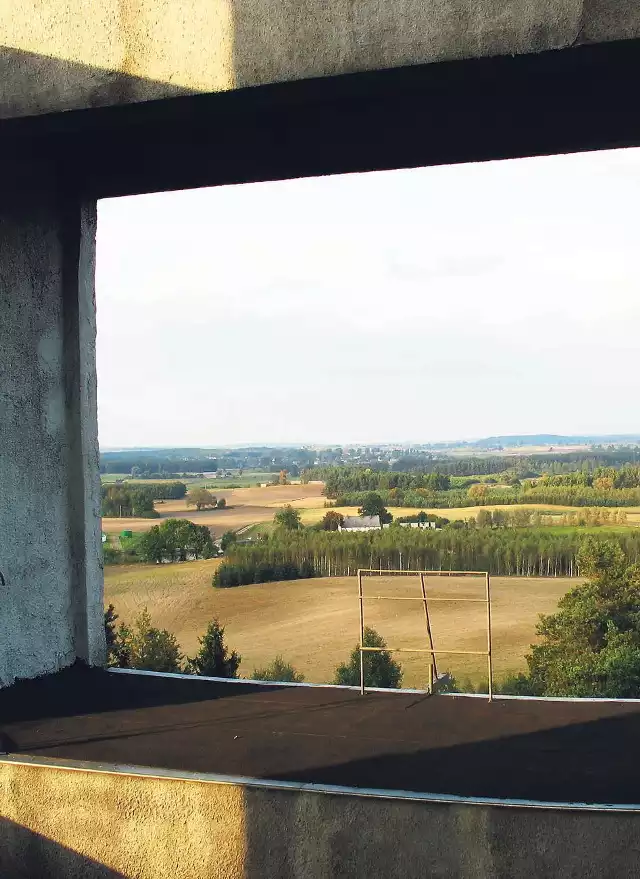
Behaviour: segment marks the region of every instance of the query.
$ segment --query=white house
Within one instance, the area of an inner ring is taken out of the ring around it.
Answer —
[[[345,516],[343,523],[338,530],[343,531],[358,532],[374,530],[379,530],[381,526],[379,516]]]

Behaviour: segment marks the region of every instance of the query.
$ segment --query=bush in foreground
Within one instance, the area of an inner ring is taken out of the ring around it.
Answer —
[[[153,626],[146,606],[138,616],[132,629],[123,624],[118,627],[115,644],[111,647],[112,664],[121,667],[129,667],[142,670],[177,673],[181,672],[183,658],[178,641],[174,635],[165,629],[159,629]],[[112,630],[117,617],[113,612],[113,605],[106,611],[110,616],[109,624]],[[107,618],[105,614],[105,629],[107,625]]]
[[[401,665],[393,660],[390,652],[386,651],[371,653],[365,651],[363,658],[365,687],[399,688],[403,674]],[[358,644],[353,650],[347,663],[339,665],[336,670],[334,683],[340,685],[360,686],[360,650]],[[386,641],[373,629],[366,627],[364,631],[364,639],[363,646],[370,647],[386,648]]]
[[[599,541],[589,537],[582,545],[579,555],[580,571],[589,578],[587,582],[570,590],[560,601],[556,614],[541,617],[536,630],[542,641],[534,646],[527,659],[530,679],[534,693],[546,696],[636,698],[640,697],[640,566],[629,566],[622,549],[615,541]]]
[[[107,666],[125,668],[130,667],[130,658],[127,649],[120,632],[123,627],[118,628],[116,624],[119,617],[113,604],[109,604],[108,608],[104,612],[104,624],[107,655]]]
[[[287,682],[300,683],[304,682],[304,675],[296,671],[293,665],[285,661],[281,655],[278,655],[270,664],[263,668],[259,669],[255,669],[251,677],[256,680],[279,682]]]
[[[220,626],[219,621],[215,618],[209,625],[204,636],[198,639],[200,649],[195,657],[188,659],[187,671],[197,675],[228,678],[238,678],[237,674],[241,661],[241,656],[235,651],[230,652],[224,642],[224,627]]]

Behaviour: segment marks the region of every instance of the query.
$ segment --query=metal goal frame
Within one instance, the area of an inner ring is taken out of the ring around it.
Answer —
[[[486,571],[389,570],[373,569],[357,569],[360,618],[360,637],[359,642],[360,664],[360,691],[363,696],[366,692],[364,677],[364,652],[415,653],[430,654],[428,692],[432,695],[437,677],[436,655],[474,655],[487,657],[488,679],[488,700],[492,702],[493,696],[492,627],[490,574]],[[376,647],[364,647],[364,604],[366,600],[401,601],[418,601],[423,603],[428,644],[428,648]],[[455,602],[482,603],[486,605],[487,637],[487,651],[451,650],[435,650],[429,614],[429,602]],[[483,577],[485,581],[485,598],[428,598],[425,581],[427,576],[468,576]],[[363,584],[363,576],[388,576],[416,576],[420,578],[422,596],[364,595]]]

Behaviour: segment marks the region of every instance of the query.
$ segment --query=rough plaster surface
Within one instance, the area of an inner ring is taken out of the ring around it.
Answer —
[[[95,423],[94,329],[92,308],[93,274],[90,268],[94,245],[91,209],[69,211],[52,190],[47,173],[31,166],[26,187],[4,183],[0,217],[0,521],[0,567],[6,583],[0,587],[0,686],[11,683],[15,677],[30,677],[68,665],[78,657],[95,663],[102,660],[104,635],[97,615],[101,608],[101,584],[96,512],[97,434]],[[81,239],[83,214],[86,236]],[[81,270],[84,274],[83,286],[78,283]],[[82,356],[79,332],[82,325]]]
[[[146,100],[197,92],[208,92],[266,83],[452,59],[535,52],[580,44],[640,36],[640,10],[636,0],[385,0],[180,0],[49,0],[20,0],[0,5],[0,117],[5,117]]]
[[[514,875],[574,879],[609,876],[621,879],[638,875],[638,843],[640,839],[640,815],[534,810],[408,802],[304,792],[289,792],[171,779],[158,779],[0,763],[0,874],[4,876],[133,877],[140,879],[229,879],[396,879],[423,879],[427,876],[460,879],[513,879]]]
[[[90,877],[106,875],[97,867],[102,864],[119,875],[141,879],[205,879],[243,877],[244,851],[244,816],[243,791],[240,787],[197,784],[114,775],[59,771],[28,767],[0,765],[0,814],[5,821],[0,820],[0,876],[39,876]]]

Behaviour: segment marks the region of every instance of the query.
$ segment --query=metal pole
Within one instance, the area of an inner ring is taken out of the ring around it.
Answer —
[[[358,577],[359,598],[360,618],[360,689],[361,695],[365,695],[364,664],[364,654],[363,650],[364,644],[364,610],[363,599],[362,576],[361,570],[358,570]]]
[[[487,647],[488,669],[488,693],[489,701],[492,701],[493,695],[493,677],[492,654],[492,631],[491,608],[490,575],[487,571],[486,576],[486,590],[487,612]]]
[[[431,628],[425,584],[425,574],[421,572],[420,577],[421,588],[424,607],[427,634],[429,647],[433,652],[434,646]],[[433,669],[433,676],[437,681],[437,669],[435,653],[432,653],[432,659],[430,665]]]

